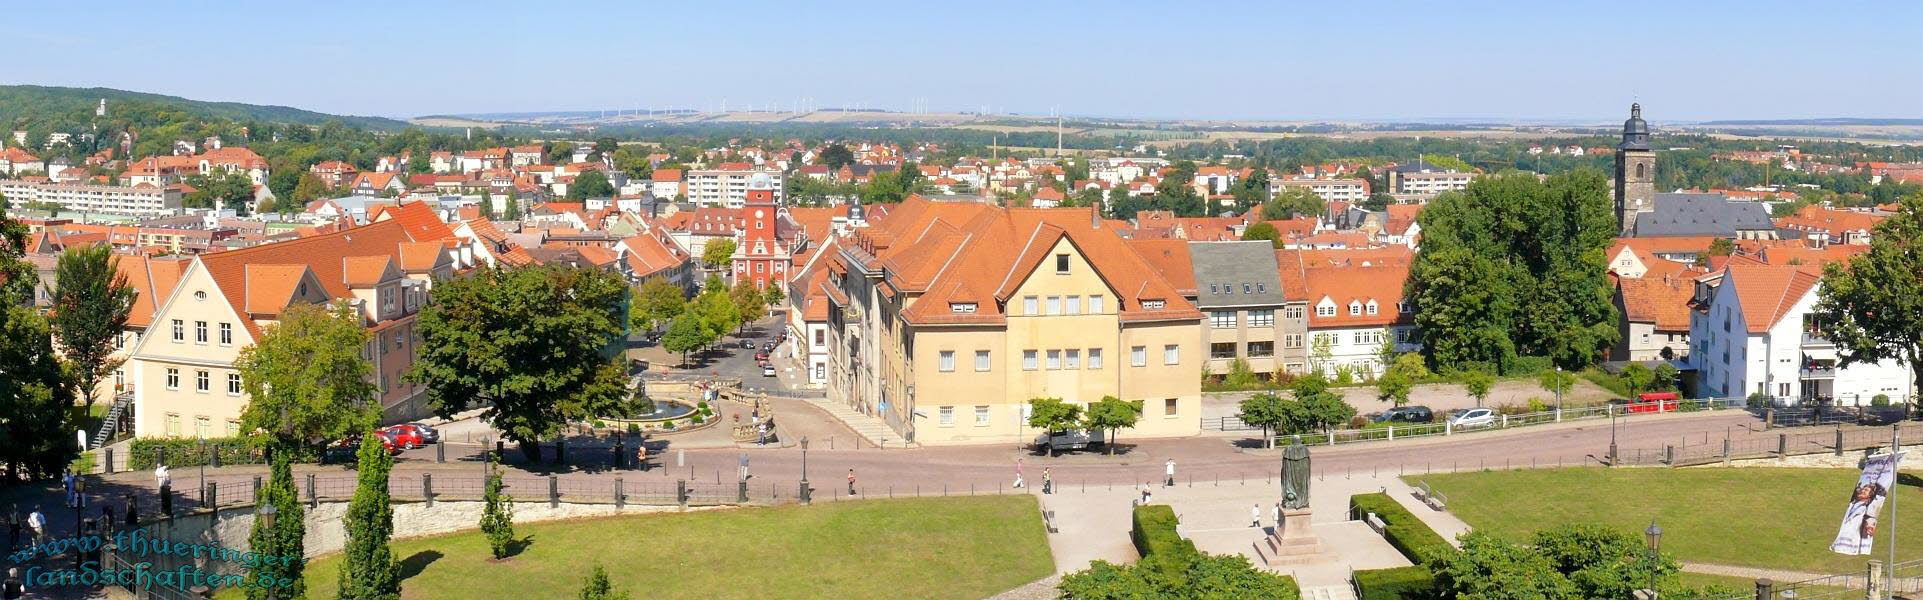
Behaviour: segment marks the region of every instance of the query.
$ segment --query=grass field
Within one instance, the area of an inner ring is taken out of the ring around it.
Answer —
[[[983,598],[1049,575],[1055,570],[1034,498],[1023,495],[885,500],[559,521],[518,525],[516,533],[531,540],[522,553],[498,564],[490,560],[485,538],[477,531],[394,542],[395,555],[403,560],[404,598],[509,598],[518,600],[573,597],[596,562],[605,566],[614,584],[637,598]],[[334,556],[308,563],[308,597],[333,598],[340,559]]]
[[[1787,468],[1617,469],[1588,468],[1531,470],[1425,475],[1421,477],[1448,497],[1449,510],[1476,528],[1520,541],[1536,530],[1572,522],[1594,522],[1640,533],[1655,518],[1664,530],[1662,549],[1684,561],[1830,573],[1858,572],[1869,558],[1887,560],[1888,526],[1876,540],[1873,557],[1843,556],[1828,551],[1858,472],[1850,469],[1793,469]],[[1907,474],[1898,489],[1898,562],[1923,557],[1923,494],[1916,493],[1918,480]]]

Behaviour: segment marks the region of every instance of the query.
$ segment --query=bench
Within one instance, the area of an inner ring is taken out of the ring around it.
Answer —
[[[1379,535],[1385,534],[1386,525],[1375,513],[1371,512],[1365,516],[1365,523]]]
[[[1424,481],[1418,480],[1418,484],[1414,491],[1414,496],[1419,500],[1432,509],[1438,511],[1442,511],[1446,509],[1446,496],[1432,487]]]
[[[1055,515],[1055,511],[1051,510],[1045,510],[1041,513],[1044,519],[1046,531],[1049,533],[1059,533],[1060,531],[1056,523]]]

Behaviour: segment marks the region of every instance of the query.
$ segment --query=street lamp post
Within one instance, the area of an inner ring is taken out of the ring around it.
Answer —
[[[811,495],[807,472],[807,452],[809,444],[808,438],[805,436],[798,441],[802,452],[800,492],[802,502],[807,504],[810,499]]]
[[[270,502],[261,502],[256,511],[256,517],[260,524],[260,528],[267,531],[266,539],[277,539],[276,533],[272,531],[276,520],[277,508]],[[269,600],[274,600],[276,596],[274,588],[270,585],[267,589],[267,596]],[[253,549],[256,554],[262,553],[262,549]],[[278,552],[278,547],[273,551]]]
[[[1649,569],[1648,582],[1649,598],[1657,597],[1656,586],[1656,579],[1659,562],[1659,548],[1663,531],[1653,517],[1652,522],[1645,532],[1648,549]]]

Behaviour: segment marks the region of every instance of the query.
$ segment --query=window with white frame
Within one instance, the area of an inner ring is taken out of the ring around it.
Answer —
[[[1036,350],[1024,350],[1022,362],[1024,370],[1032,371],[1038,369],[1038,356]]]
[[[1046,303],[1046,314],[1051,315],[1057,315],[1061,314],[1061,298],[1058,296],[1047,296],[1045,301]]]
[[[1220,329],[1232,329],[1236,327],[1237,315],[1235,311],[1231,310],[1227,311],[1211,311],[1209,314],[1210,324],[1211,328]]]
[[[1157,300],[1141,300],[1141,308],[1144,310],[1161,310],[1165,308],[1165,300],[1155,299]]]
[[[1274,312],[1271,308],[1270,309],[1254,310],[1248,311],[1248,327],[1272,327],[1274,323]]]
[[[1325,303],[1317,306],[1316,311],[1317,316],[1323,317],[1336,316],[1336,307],[1332,304]]]
[[[979,427],[984,427],[990,425],[990,407],[987,405],[975,405],[975,425]]]
[[[1080,369],[1080,349],[1066,349],[1064,352],[1064,369]]]
[[[1031,316],[1040,314],[1038,296],[1025,296],[1023,299],[1023,314]]]
[[[941,406],[938,410],[938,422],[940,426],[946,427],[953,426],[954,422],[954,406]]]
[[[1050,370],[1056,370],[1061,368],[1061,355],[1060,351],[1051,349],[1046,351],[1046,368]]]
[[[953,372],[955,368],[955,356],[953,351],[944,350],[939,352],[939,363],[938,367],[940,372]]]
[[[977,303],[950,303],[952,313],[973,313],[977,312]]]
[[[1081,296],[1077,295],[1070,295],[1065,297],[1065,314],[1072,315],[1076,315],[1081,314],[1082,308]]]
[[[1174,365],[1179,364],[1179,345],[1171,344],[1164,346],[1164,365]]]
[[[165,387],[168,389],[179,389],[180,381],[180,370],[177,368],[166,368]]]
[[[197,344],[204,344],[208,342],[208,323],[205,321],[196,321],[194,328],[194,342]]]
[[[1135,346],[1131,348],[1131,362],[1132,366],[1141,367],[1146,366],[1147,362],[1146,346]]]
[[[1297,306],[1289,306],[1284,309],[1284,318],[1299,320],[1304,317],[1304,311],[1303,307]]]
[[[195,376],[195,389],[199,392],[206,392],[210,390],[210,385],[211,381],[209,372],[205,370],[197,370]]]
[[[241,378],[239,374],[231,373],[227,375],[227,391],[228,395],[240,395],[242,389],[241,382]]]
[[[233,331],[231,323],[223,322],[218,324],[219,344],[223,346],[230,346],[233,342]]]
[[[1099,369],[1103,368],[1103,353],[1101,348],[1091,348],[1087,350],[1088,355],[1087,366],[1090,369]]]
[[[184,341],[185,330],[184,321],[180,319],[173,319],[171,322],[172,341],[177,343]]]
[[[1104,311],[1104,299],[1102,295],[1089,295],[1087,307],[1090,314],[1102,314]]]
[[[1354,316],[1359,316],[1362,312],[1362,307],[1360,303],[1356,301],[1352,301],[1349,305],[1349,315]]]
[[[1378,315],[1378,305],[1376,301],[1372,300],[1366,304],[1366,314],[1371,315]]]
[[[975,371],[980,372],[990,371],[991,363],[990,351],[984,350],[975,351]]]

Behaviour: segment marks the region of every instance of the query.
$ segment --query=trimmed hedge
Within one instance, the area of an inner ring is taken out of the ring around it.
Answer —
[[[1140,556],[1145,558],[1160,553],[1194,554],[1198,552],[1192,541],[1182,538],[1177,531],[1178,520],[1171,506],[1156,504],[1138,506],[1133,510],[1131,538]]]
[[[1440,590],[1436,584],[1433,574],[1426,566],[1419,566],[1353,571],[1353,578],[1360,600],[1427,600],[1441,597]]]
[[[210,438],[203,440],[191,438],[136,438],[130,446],[129,467],[133,470],[150,470],[157,466],[163,448],[169,468],[211,465],[210,456],[218,455],[220,465],[264,464],[269,439],[262,435],[234,438]],[[317,462],[319,455],[315,449],[305,447],[292,450],[291,461],[299,463]]]
[[[1372,512],[1385,523],[1384,538],[1413,563],[1420,565],[1427,564],[1429,557],[1454,550],[1450,543],[1387,494],[1375,493],[1352,495],[1351,500],[1352,515],[1359,517]]]

